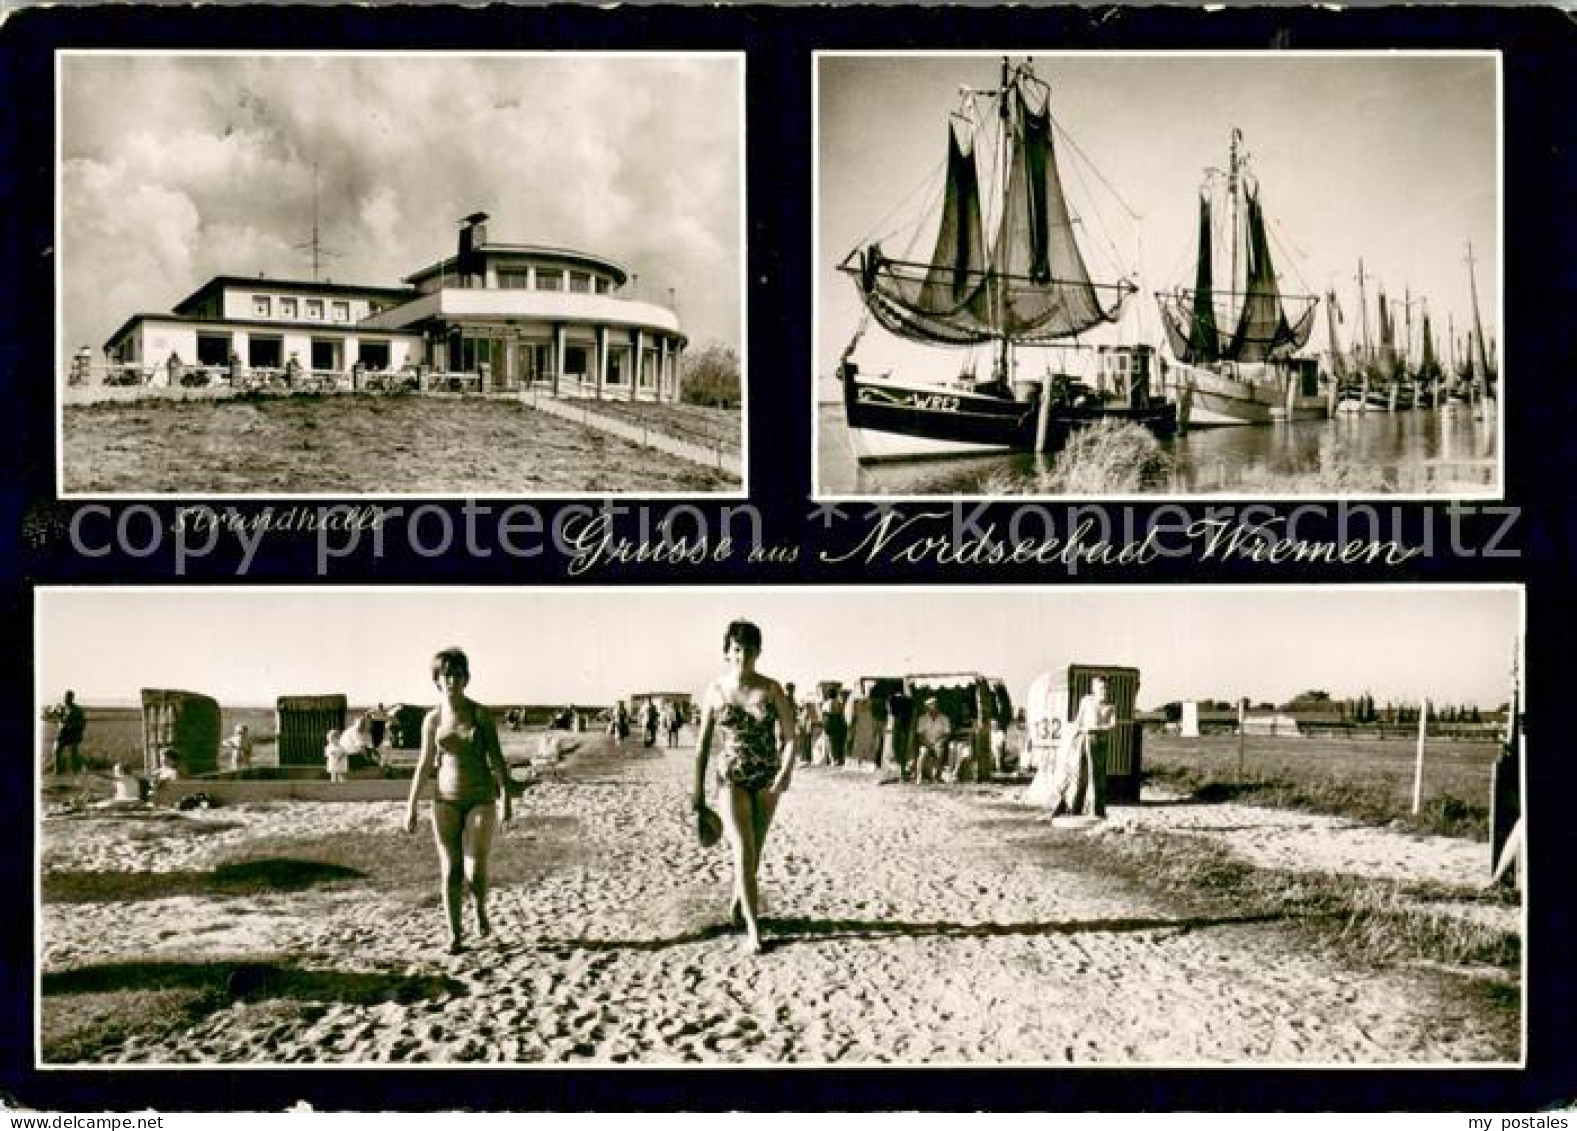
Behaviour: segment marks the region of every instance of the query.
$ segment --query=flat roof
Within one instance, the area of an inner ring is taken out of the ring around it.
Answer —
[[[475,254],[510,256],[547,260],[557,260],[564,263],[598,267],[613,274],[620,286],[628,280],[629,274],[624,265],[606,257],[573,249],[540,245],[487,242],[474,249]],[[416,282],[453,267],[459,256],[451,256],[422,268],[405,278],[405,282]]]
[[[107,348],[124,338],[138,322],[159,321],[175,323],[193,327],[200,333],[205,329],[215,329],[228,327],[285,331],[300,330],[346,334],[353,333],[370,337],[401,336],[419,338],[421,334],[408,330],[365,326],[360,323],[349,324],[294,320],[290,321],[235,318],[207,319],[172,313],[143,313],[132,314],[102,345]]]
[[[274,279],[263,276],[219,275],[210,279],[172,308],[176,314],[184,313],[213,291],[232,286],[265,287],[272,289],[285,289],[308,294],[315,293],[325,295],[363,295],[404,299],[411,293],[407,287],[393,287],[309,280]]]

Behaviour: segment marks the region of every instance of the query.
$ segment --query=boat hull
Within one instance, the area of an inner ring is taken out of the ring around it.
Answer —
[[[841,373],[847,422],[852,432],[874,434],[869,442],[856,444],[861,460],[988,452],[993,450],[1032,451],[1036,442],[1038,403],[889,379],[863,379],[845,370]],[[1176,406],[1164,403],[1136,408],[1101,406],[1059,406],[1051,410],[1048,422],[1048,448],[1060,447],[1071,432],[1106,418],[1140,424],[1161,437],[1175,432]]]
[[[1286,372],[1270,365],[1244,365],[1235,367],[1235,374],[1193,365],[1172,363],[1169,379],[1177,389],[1187,388],[1189,426],[1204,426],[1270,423],[1274,421],[1323,419],[1329,412],[1325,396],[1299,394],[1292,396],[1290,405],[1285,394]]]

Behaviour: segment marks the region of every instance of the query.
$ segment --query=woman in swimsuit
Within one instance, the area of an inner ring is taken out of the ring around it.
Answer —
[[[719,809],[733,855],[734,871],[732,915],[735,924],[744,928],[746,949],[755,954],[763,950],[758,919],[758,873],[762,849],[781,795],[789,788],[794,766],[795,721],[793,709],[780,684],[755,670],[763,639],[758,626],[740,619],[727,625],[724,638],[724,657],[729,670],[712,682],[704,696],[698,737],[692,805],[698,810],[705,804],[707,767],[715,735],[718,739]]]
[[[492,933],[486,911],[488,854],[497,816],[507,823],[512,813],[509,779],[496,728],[486,709],[464,695],[470,676],[467,656],[456,647],[439,652],[432,661],[432,674],[443,700],[424,718],[420,758],[412,780],[406,818],[407,832],[414,832],[417,824],[417,806],[422,784],[437,766],[436,793],[432,808],[432,825],[440,863],[443,902],[449,929],[449,953],[463,951],[461,920],[464,891],[468,886],[473,897],[479,936],[485,937]]]

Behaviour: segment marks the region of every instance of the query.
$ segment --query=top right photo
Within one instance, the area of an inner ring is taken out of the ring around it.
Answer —
[[[1006,50],[986,53],[819,53],[815,59],[815,497],[1342,498],[1497,498],[1503,493],[1502,130],[1500,53],[1052,53]]]

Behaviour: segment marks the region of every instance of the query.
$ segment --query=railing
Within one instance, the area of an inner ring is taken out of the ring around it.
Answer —
[[[286,366],[252,366],[206,365],[144,367],[136,364],[75,365],[68,375],[67,386],[74,389],[137,389],[150,396],[204,390],[240,392],[315,393],[357,392],[396,393],[423,390],[430,391],[481,392],[485,382],[481,373],[408,368],[399,370],[339,369],[314,369]],[[489,381],[488,391],[517,392],[520,383],[497,384]]]

